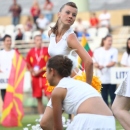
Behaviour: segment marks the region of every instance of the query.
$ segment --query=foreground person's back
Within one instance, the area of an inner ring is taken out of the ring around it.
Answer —
[[[60,88],[66,89],[66,95],[63,101],[63,108],[67,114],[73,114],[77,115],[74,118],[74,119],[67,129],[68,130],[88,130],[86,129],[93,130],[97,130],[95,129],[104,130],[115,130],[115,120],[110,110],[104,102],[101,96],[93,87],[86,83],[81,81],[79,81],[69,77],[66,77],[62,78],[56,87],[56,88],[58,92],[58,88],[62,89]]]

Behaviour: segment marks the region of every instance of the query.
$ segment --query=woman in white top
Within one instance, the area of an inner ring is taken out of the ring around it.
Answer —
[[[112,113],[101,97],[101,95],[92,87],[88,84],[84,82],[78,80],[72,79],[74,78],[69,77],[71,73],[73,65],[72,61],[68,58],[65,56],[61,55],[57,55],[49,59],[48,63],[47,64],[47,78],[50,84],[51,85],[56,86],[53,91],[52,94],[51,99],[52,99],[54,127],[55,130],[63,130],[62,123],[62,108],[64,109],[66,113],[70,114],[74,114],[75,116],[73,120],[69,126],[68,126],[67,130],[97,130],[95,129],[104,130],[115,130],[115,121],[114,117]],[[50,130],[52,129],[48,129],[43,127],[43,130]]]
[[[109,35],[107,35],[103,40],[101,47],[97,48],[94,52],[93,58],[94,62],[94,65],[97,69],[97,76],[99,76],[101,80],[102,84],[103,87],[101,91],[103,98],[107,105],[109,105],[108,100],[108,94],[110,94],[111,101],[111,105],[112,104],[115,98],[115,94],[114,93],[116,89],[116,85],[115,84],[111,84],[110,81],[110,71],[111,67],[115,66],[115,65],[117,61],[118,52],[117,49],[112,47],[112,37]]]
[[[74,55],[76,59],[78,54],[84,63],[85,67],[85,69],[87,77],[86,82],[90,84],[91,84],[93,73],[93,63],[91,58],[85,49],[80,45],[79,41],[76,36],[73,30],[70,28],[71,26],[75,21],[77,14],[77,8],[76,4],[72,2],[69,2],[65,4],[60,8],[60,10],[58,14],[58,19],[54,27],[51,27],[51,30],[49,32],[50,39],[50,43],[48,49],[48,51],[51,57],[59,54],[66,55],[68,55],[69,54],[71,50],[75,49],[76,51],[77,52],[72,55]]]
[[[112,106],[112,110],[115,116],[119,121],[125,130],[129,130],[130,128],[130,112],[129,114],[130,106],[130,70],[127,75],[126,75],[124,79],[118,88],[115,93],[116,95],[116,97]],[[122,65],[126,67],[130,67],[130,55],[129,57],[130,51],[130,37],[127,42],[127,46],[126,51],[123,55],[121,62]]]
[[[85,67],[85,69],[87,77],[86,82],[90,84],[91,84],[92,80],[93,72],[93,62],[91,58],[87,52],[80,44],[74,32],[70,27],[74,22],[76,18],[78,10],[77,11],[77,7],[74,2],[69,2],[65,4],[60,8],[60,10],[58,14],[58,19],[55,26],[51,28],[51,29],[49,32],[50,39],[50,43],[48,49],[48,51],[51,57],[59,54],[66,55],[67,55],[74,49],[76,49],[76,54],[74,51],[73,56],[75,56],[75,59],[77,59],[77,54],[78,54],[84,63]],[[52,112],[53,112],[51,107],[48,106],[41,121],[41,126],[45,127],[51,127],[52,129],[53,123],[53,119],[52,121],[53,116]],[[77,74],[74,72],[72,72],[71,75],[72,77]],[[78,72],[79,71],[77,68],[74,70]]]
[[[130,67],[130,38],[128,38],[126,48],[126,50],[123,54],[121,61],[121,65],[125,67]]]

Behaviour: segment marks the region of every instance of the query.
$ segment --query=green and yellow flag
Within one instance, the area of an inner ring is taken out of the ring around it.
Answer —
[[[90,48],[88,44],[88,42],[85,36],[82,36],[81,40],[81,44],[92,58],[93,54],[93,53]],[[79,68],[83,69],[84,67],[84,66],[80,57],[78,57],[78,60]]]

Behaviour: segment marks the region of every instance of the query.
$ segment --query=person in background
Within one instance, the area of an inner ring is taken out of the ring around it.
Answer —
[[[44,75],[45,73],[46,63],[49,57],[48,52],[48,51],[47,47],[42,47],[42,40],[41,35],[37,35],[34,37],[34,41],[35,47],[30,50],[27,54],[26,60],[27,62],[28,68],[31,74],[32,80],[32,92],[33,98],[34,96],[37,100],[38,104],[38,111],[40,115],[41,118],[42,116],[42,115],[44,112],[44,107],[42,101],[43,92],[49,99],[50,93],[46,92],[46,79]]]
[[[104,10],[103,13],[102,12],[99,16],[99,26],[102,27],[107,27],[109,30],[110,26],[110,21],[111,17],[110,13],[107,12],[107,10]]]
[[[9,76],[11,70],[13,57],[14,57],[15,50],[13,49],[11,49],[12,41],[11,40],[11,36],[10,35],[6,35],[3,37],[3,41],[4,49],[2,50],[0,50],[0,73],[5,73]],[[2,100],[4,101],[4,99],[6,92],[6,87],[5,89],[1,89]]]
[[[43,14],[40,14],[38,18],[36,20],[37,25],[38,29],[45,29],[49,23],[48,19],[46,17],[45,18]]]
[[[118,57],[118,53],[117,49],[112,47],[112,39],[111,35],[107,35],[103,40],[101,46],[102,47],[97,48],[94,52],[93,58],[94,64],[94,65],[97,69],[97,76],[99,76],[99,79],[100,77],[102,83],[102,87],[103,87],[101,91],[102,96],[107,105],[109,105],[108,99],[108,95],[110,95],[111,101],[111,106],[115,98],[115,94],[114,93],[116,89],[116,84],[111,84],[110,81],[110,71],[111,67],[114,67],[116,65]]]
[[[31,16],[28,16],[24,25],[24,30],[27,31],[32,31],[33,27],[33,23],[32,18]]]
[[[45,16],[49,21],[50,23],[52,20],[53,16],[52,11],[53,7],[53,3],[49,0],[45,0],[45,2],[43,6],[43,12],[45,15]]]
[[[86,27],[83,31],[82,37],[83,36],[85,36],[87,38],[91,37],[90,36],[89,32],[88,34]]]
[[[20,28],[18,30],[17,36],[16,34],[15,40],[23,40],[23,34]]]
[[[44,34],[44,30],[42,29],[40,29],[41,35],[43,42],[45,40],[49,40],[49,36]]]
[[[123,54],[121,61],[121,65],[125,67],[130,67],[130,38],[128,38],[126,45],[126,50]]]
[[[86,28],[81,32],[75,32],[77,33],[77,37],[80,38],[83,36],[87,37],[88,39],[90,37],[89,33],[88,33]]]
[[[93,27],[97,28],[98,27],[99,21],[97,17],[96,18],[96,13],[91,13],[90,20],[90,26]]]
[[[20,19],[20,15],[22,10],[20,5],[17,4],[17,0],[13,0],[13,4],[10,8],[9,11],[12,12],[12,24],[16,26],[18,23],[19,25]]]
[[[31,14],[33,18],[33,21],[36,25],[36,20],[39,16],[39,15],[41,12],[38,1],[34,1],[30,11],[31,11]]]
[[[78,18],[76,22],[77,37],[80,38],[81,38],[85,29],[85,26],[84,26],[81,18]]]
[[[76,22],[77,31],[81,33],[82,31],[83,33],[84,27],[84,26],[81,18],[78,18]]]

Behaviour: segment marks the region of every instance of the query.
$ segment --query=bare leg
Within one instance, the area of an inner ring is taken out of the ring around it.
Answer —
[[[43,114],[44,112],[44,107],[42,101],[42,97],[38,98],[37,97],[38,107],[38,112],[39,114]]]
[[[128,97],[119,96],[117,95],[112,106],[112,110],[114,114],[114,116],[118,119],[120,123],[123,127],[125,130],[130,130],[130,112],[129,114],[130,106],[130,98]]]
[[[44,130],[53,130],[53,109],[49,107],[46,107],[43,118],[42,119],[40,123],[41,128]]]

